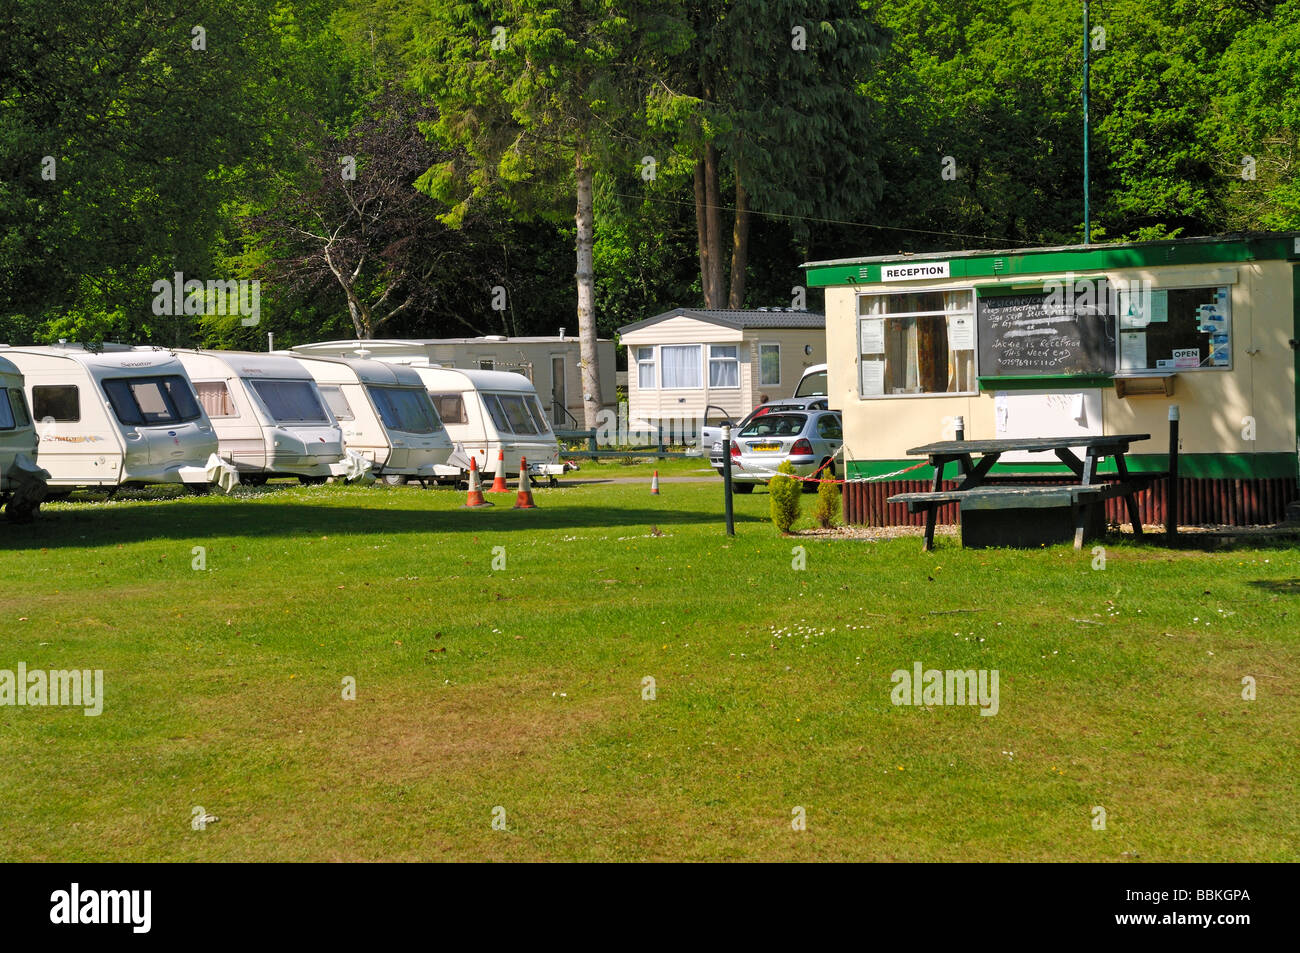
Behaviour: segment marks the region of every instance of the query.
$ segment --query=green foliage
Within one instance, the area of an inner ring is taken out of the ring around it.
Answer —
[[[829,480],[819,483],[813,517],[820,528],[830,528],[837,523],[841,508],[841,497],[839,484]]]
[[[787,459],[778,466],[778,474],[771,479],[768,486],[770,501],[770,516],[773,523],[781,534],[787,534],[799,517],[801,506],[801,482],[790,476],[780,474],[794,474],[793,466]]]

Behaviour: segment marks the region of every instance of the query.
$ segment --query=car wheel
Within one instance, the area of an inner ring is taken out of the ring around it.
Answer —
[[[742,494],[749,494],[753,492],[754,487],[754,483],[741,483],[733,482],[732,487],[734,492]]]

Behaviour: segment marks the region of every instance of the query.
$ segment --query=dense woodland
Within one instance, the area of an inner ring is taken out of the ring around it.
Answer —
[[[496,0],[8,0],[0,44],[0,341],[105,340],[259,348],[334,337],[553,333],[582,324],[606,337],[619,326],[679,305],[795,306],[801,261],[851,255],[1081,242],[1083,4],[1058,0],[891,0]],[[1299,226],[1300,0],[1094,0],[1091,5],[1092,240],[1100,242]],[[259,279],[261,323],[246,328],[237,315],[155,315],[152,284],[179,272],[196,279]]]

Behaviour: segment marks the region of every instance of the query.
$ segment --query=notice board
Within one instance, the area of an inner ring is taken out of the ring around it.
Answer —
[[[1115,368],[1116,340],[1116,320],[1103,282],[1101,291],[1097,295],[1075,296],[1067,285],[1065,293],[1035,290],[1008,294],[980,294],[977,299],[977,320],[979,344],[978,377],[1011,377],[1111,375]]]

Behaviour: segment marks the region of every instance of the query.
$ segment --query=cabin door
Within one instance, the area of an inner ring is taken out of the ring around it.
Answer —
[[[552,426],[564,428],[568,419],[567,408],[567,391],[565,369],[565,360],[563,356],[551,356],[552,416]]]

